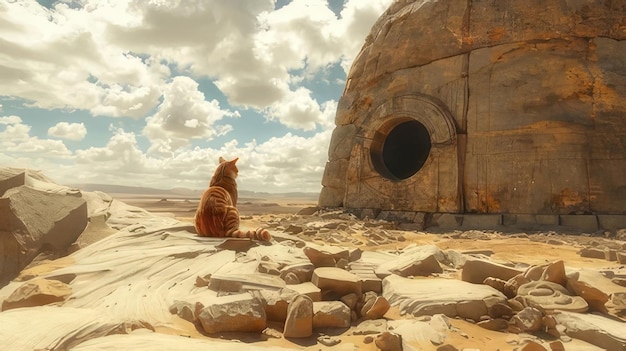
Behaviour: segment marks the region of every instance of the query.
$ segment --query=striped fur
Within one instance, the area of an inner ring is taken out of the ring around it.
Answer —
[[[211,237],[224,237],[247,238],[258,240],[269,241],[272,237],[267,230],[259,228],[253,231],[243,231],[239,229],[240,222],[239,213],[236,206],[238,196],[237,189],[237,185],[235,179],[238,174],[238,170],[235,164],[238,159],[227,161],[220,157],[220,163],[215,172],[212,178],[208,188],[203,194],[196,212],[195,221],[195,227],[197,232],[200,236]]]

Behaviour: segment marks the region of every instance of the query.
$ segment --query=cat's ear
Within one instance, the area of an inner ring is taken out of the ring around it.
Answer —
[[[220,156],[219,158],[219,162],[220,164],[226,161],[225,160],[224,158]]]
[[[231,161],[229,161],[233,164],[237,163],[236,162],[239,158],[238,157],[236,158]]]

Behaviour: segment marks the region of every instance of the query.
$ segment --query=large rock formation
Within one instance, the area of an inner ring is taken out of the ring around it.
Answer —
[[[626,210],[626,87],[626,3],[619,1],[572,0],[488,1],[405,0],[394,2],[373,27],[351,69],[339,105],[319,202],[320,206],[440,213],[526,214],[518,218],[507,217],[509,221],[559,222],[558,215],[577,214],[606,215],[599,219],[603,227],[624,227]],[[527,217],[537,215],[557,215],[556,219]]]
[[[57,185],[44,176],[34,171],[4,168],[0,172],[0,286],[4,286],[12,279],[39,254],[43,252],[63,253],[78,237],[86,227],[88,219],[87,212],[87,203],[82,197],[80,191]]]

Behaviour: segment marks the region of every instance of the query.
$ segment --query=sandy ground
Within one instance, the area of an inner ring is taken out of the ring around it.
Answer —
[[[470,239],[455,238],[454,232],[431,232],[427,230],[422,232],[406,232],[407,242],[402,246],[412,243],[421,245],[430,244],[436,244],[441,250],[453,249],[461,251],[479,250],[488,250],[493,252],[492,258],[535,265],[547,263],[559,259],[566,261],[569,266],[576,267],[602,268],[607,265],[608,261],[581,257],[578,253],[583,244],[591,242],[595,239],[587,235],[569,235],[551,232],[544,234],[557,238],[566,238],[580,243],[580,245],[556,245],[530,240],[524,232],[506,234],[502,239],[494,239],[477,231],[475,237]],[[246,228],[255,228],[261,225],[269,217],[278,217],[296,214],[300,209],[317,206],[317,199],[309,198],[297,198],[277,197],[272,199],[256,198],[240,198],[237,206],[241,216],[241,227]],[[114,198],[133,206],[137,206],[156,214],[163,216],[174,217],[180,220],[193,223],[195,212],[198,205],[198,200],[193,198],[169,198],[157,196],[137,196],[129,194],[111,194]],[[391,250],[399,243],[389,244]],[[385,246],[380,246],[376,249],[385,249]]]
[[[460,251],[489,251],[493,259],[537,265],[562,259],[568,267],[585,268],[603,268],[611,265],[609,261],[582,257],[577,253],[583,245],[595,239],[588,235],[568,235],[551,232],[543,233],[515,233],[502,235],[496,238],[492,235],[480,235],[494,233],[476,231],[472,238],[458,238],[458,232],[438,233],[408,231],[405,235],[406,241],[401,243],[397,242],[375,248],[380,249],[403,247],[412,243],[421,245],[428,244],[436,244],[441,250],[454,249]],[[304,208],[316,206],[317,199],[307,198],[274,198],[270,199],[248,198],[241,198],[238,205],[242,219],[241,228],[253,228],[263,224],[270,218],[287,218]],[[466,321],[452,318],[451,322],[456,329],[446,342],[457,346],[462,345],[467,349],[490,350],[513,350],[524,344],[523,336],[487,330]],[[164,198],[156,196],[135,197],[123,194],[113,194],[114,198],[163,216],[168,216],[192,223],[198,200],[190,198]],[[228,333],[220,336],[221,339],[272,346],[307,348],[314,346],[316,350],[332,349],[315,343],[316,334],[311,338],[299,340],[275,339],[257,335],[253,337],[245,334]],[[363,336],[351,336],[348,329],[339,334],[343,344],[352,343],[360,350],[379,350],[373,343],[365,343]],[[548,238],[567,239],[567,244],[557,245],[530,239],[529,235],[545,234]],[[568,343],[567,350],[596,350],[595,347],[578,340]],[[399,315],[398,311],[392,308],[385,317],[391,320],[408,317]],[[190,330],[188,337],[208,337],[197,330]],[[158,330],[162,333],[180,335],[180,330]],[[437,350],[436,345],[422,345],[422,350]],[[276,330],[281,330],[281,325],[275,325]],[[181,320],[181,325],[187,323]]]
[[[145,196],[139,196],[131,194],[110,194],[113,198],[133,206],[138,206],[156,214],[178,218],[182,220],[193,221],[199,198],[181,197]],[[266,214],[294,214],[303,208],[314,206],[317,204],[317,199],[312,197],[307,198],[283,197],[279,197],[267,199],[263,198],[251,198],[239,197],[237,207],[242,217],[256,216]]]

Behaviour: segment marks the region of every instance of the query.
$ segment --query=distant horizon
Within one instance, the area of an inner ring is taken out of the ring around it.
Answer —
[[[162,188],[120,185],[115,184],[83,183],[70,183],[64,184],[59,184],[85,191],[101,191],[106,193],[123,194],[148,195],[167,195],[167,193],[180,196],[191,196],[206,190],[206,188],[194,188],[176,187],[167,189]],[[246,189],[238,189],[240,195],[252,194],[267,195],[301,195],[307,197],[319,196],[319,192],[301,192],[297,191],[279,192],[258,191]],[[121,191],[112,191],[117,188]],[[111,188],[108,190],[103,190],[103,189]]]

